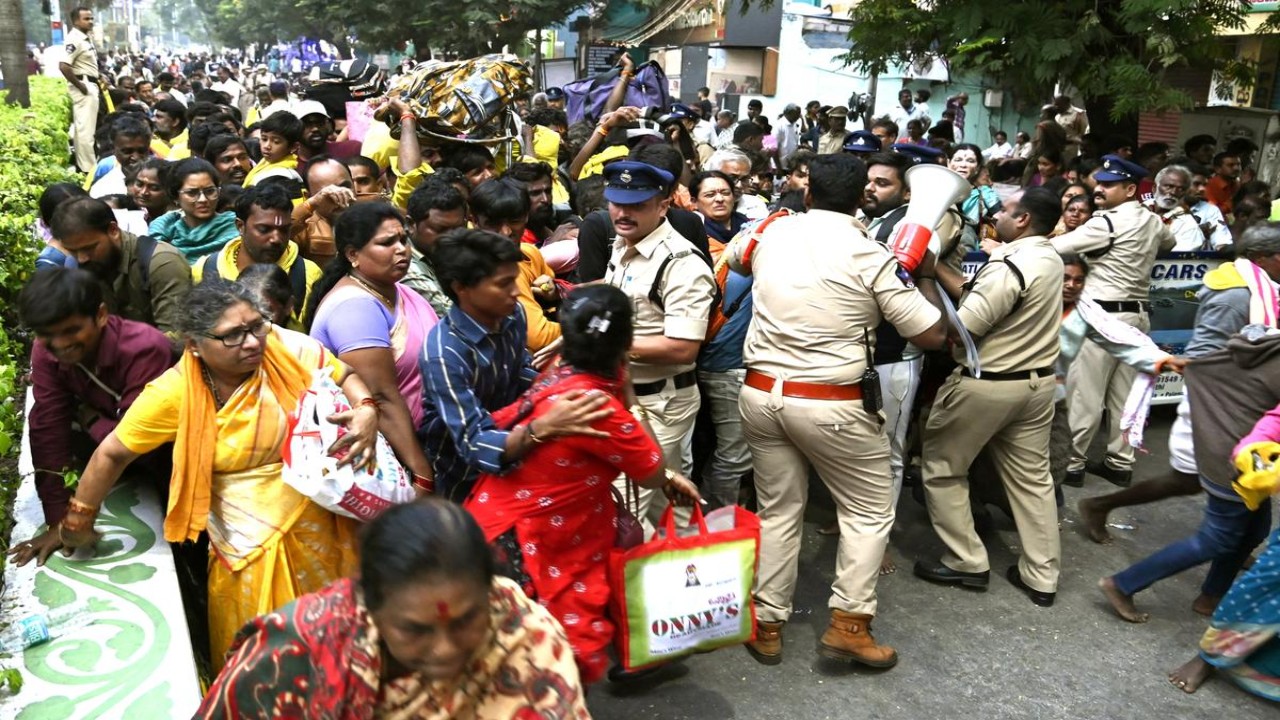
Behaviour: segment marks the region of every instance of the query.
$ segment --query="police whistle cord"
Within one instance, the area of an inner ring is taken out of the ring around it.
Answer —
[[[958,333],[965,348],[966,364],[974,378],[981,378],[981,368],[976,345],[971,335],[962,323],[950,298],[945,292],[939,292],[944,310],[952,326],[956,328]]]

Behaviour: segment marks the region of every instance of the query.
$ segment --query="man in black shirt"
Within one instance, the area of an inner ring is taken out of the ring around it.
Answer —
[[[578,236],[579,256],[576,272],[576,282],[581,283],[604,278],[615,234],[607,209],[588,214],[583,218]],[[667,211],[667,219],[678,233],[691,242],[710,266],[709,246],[703,220],[695,213],[672,206]],[[679,178],[684,168],[683,158],[678,150],[671,145],[658,143],[640,146],[630,153],[629,159],[658,167]]]

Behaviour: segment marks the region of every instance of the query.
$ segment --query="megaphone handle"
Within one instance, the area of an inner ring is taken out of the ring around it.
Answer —
[[[960,320],[950,297],[944,292],[939,293],[945,314],[950,322],[956,329],[965,348],[967,364],[974,378],[981,378],[981,368],[976,345],[970,333]]]

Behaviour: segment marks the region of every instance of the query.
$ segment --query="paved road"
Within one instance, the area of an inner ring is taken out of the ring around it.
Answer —
[[[1120,569],[1190,531],[1198,524],[1203,497],[1185,498],[1113,513],[1111,521],[1134,529],[1110,529],[1117,539],[1111,546],[1094,545],[1080,534],[1074,500],[1114,489],[1106,481],[1090,476],[1083,489],[1067,488],[1067,509],[1062,522],[1063,574],[1055,607],[1037,608],[1002,577],[1012,562],[1018,541],[1011,522],[997,511],[994,530],[985,537],[993,568],[990,591],[981,593],[931,585],[909,574],[912,560],[939,552],[924,509],[904,494],[891,544],[901,570],[881,580],[875,636],[899,650],[901,662],[885,673],[858,669],[818,658],[814,647],[827,622],[826,602],[834,568],[835,539],[818,535],[815,530],[834,516],[829,506],[811,505],[805,527],[795,616],[785,629],[785,661],[772,669],[755,663],[741,647],[692,658],[641,685],[623,688],[605,683],[592,689],[588,702],[596,719],[697,720],[739,719],[754,720],[1008,718],[1012,719],[1121,718],[1276,720],[1278,708],[1223,681],[1211,681],[1190,697],[1166,684],[1165,673],[1192,656],[1206,621],[1189,610],[1205,572],[1201,569],[1164,581],[1138,596],[1139,607],[1153,616],[1147,625],[1130,625],[1114,616],[1094,586],[1097,578]],[[1167,468],[1166,440],[1173,409],[1158,408],[1148,433],[1151,454],[1139,458],[1136,478],[1151,477]]]

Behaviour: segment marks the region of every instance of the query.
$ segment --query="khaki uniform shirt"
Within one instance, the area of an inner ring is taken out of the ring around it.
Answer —
[[[982,370],[986,372],[1001,373],[1050,368],[1056,363],[1059,352],[1059,332],[1062,320],[1062,260],[1045,236],[1033,236],[1003,244],[994,251],[989,262],[977,273],[970,287],[961,298],[958,314],[961,321],[974,337]],[[963,363],[964,353],[961,346],[956,358]],[[1023,276],[1021,283],[1010,264]]]
[[[817,154],[831,154],[843,152],[843,147],[847,133],[828,133],[823,134],[818,138],[817,149]]]
[[[664,336],[675,339],[703,341],[714,296],[715,281],[710,269],[691,243],[673,229],[665,218],[660,226],[633,247],[621,238],[615,238],[605,278],[606,282],[622,290],[631,300],[633,308],[634,336]],[[632,377],[635,382],[642,383],[662,380],[694,369],[695,364],[663,365],[632,363]],[[660,267],[668,255],[677,255],[668,264],[657,286],[664,305],[660,307],[648,298]]]
[[[1146,301],[1149,296],[1151,270],[1158,252],[1171,250],[1176,244],[1175,238],[1161,218],[1134,200],[1108,210],[1101,210],[1075,230],[1052,239],[1052,246],[1059,253],[1081,253],[1089,259],[1091,270],[1083,295],[1091,299],[1106,301]],[[1106,249],[1110,242],[1112,248],[1099,258],[1088,258],[1088,252]]]
[[[864,344],[864,333],[874,349],[875,329],[883,319],[892,323],[902,336],[910,338],[926,331],[940,319],[940,312],[920,292],[886,247],[868,238],[852,216],[829,211],[811,210],[804,214],[773,221],[743,263],[748,242],[734,242],[727,250],[733,270],[753,275],[753,315],[743,348],[746,367],[784,380],[848,386],[859,382],[870,358]]]
[[[63,61],[71,67],[73,74],[90,78],[96,80],[99,75],[99,70],[96,50],[90,37],[77,28],[72,28],[66,34],[66,59]]]

